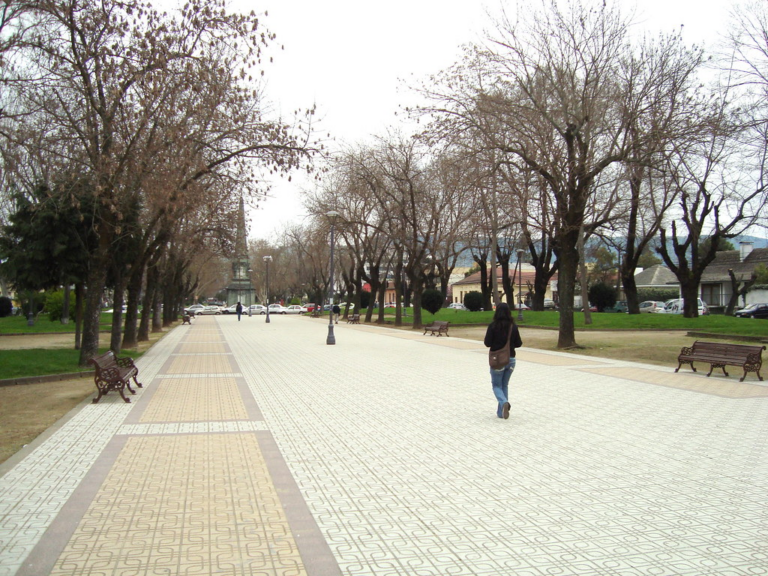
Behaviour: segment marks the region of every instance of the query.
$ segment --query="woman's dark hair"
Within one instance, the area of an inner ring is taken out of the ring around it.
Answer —
[[[499,322],[509,324],[513,322],[513,320],[509,306],[507,303],[499,303],[496,308],[496,310],[493,318],[494,322]]]
[[[499,303],[496,308],[494,315],[492,324],[494,332],[497,332],[506,336],[514,322],[509,305],[506,303]]]

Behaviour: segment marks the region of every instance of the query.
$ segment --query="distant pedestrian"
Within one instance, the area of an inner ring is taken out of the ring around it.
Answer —
[[[241,302],[238,301],[236,307],[236,311],[238,319],[240,322],[243,309]]]
[[[337,325],[340,314],[341,310],[337,303],[332,306],[332,312],[334,316],[335,322]]]
[[[508,394],[508,383],[516,365],[515,349],[523,345],[518,328],[514,321],[508,304],[500,303],[496,308],[493,319],[487,330],[484,341],[485,345],[489,348],[489,357],[490,371],[493,391],[497,401],[497,417],[505,419],[509,417],[510,404]]]

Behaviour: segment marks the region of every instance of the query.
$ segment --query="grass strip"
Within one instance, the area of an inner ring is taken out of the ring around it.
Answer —
[[[11,316],[0,319],[0,334],[27,334],[50,333],[75,333],[75,323],[73,319],[67,324],[63,324],[59,321],[51,321],[47,316],[41,315],[35,319],[33,326],[28,326],[28,321],[26,317],[20,316]],[[101,314],[100,321],[100,330],[111,330],[112,314],[108,314]]]
[[[78,363],[80,355],[80,350],[60,348],[61,349],[30,349],[0,350],[0,380],[58,374],[74,373],[82,370]],[[129,356],[135,359],[144,353],[131,350],[124,350],[119,356]],[[98,350],[100,354],[107,351],[106,348]]]
[[[665,331],[674,330],[707,332],[717,334],[768,337],[768,321],[756,319],[748,319],[719,315],[711,315],[694,318],[685,318],[681,315],[667,314],[638,314],[634,315],[614,313],[591,313],[592,324],[586,326],[583,312],[576,312],[574,316],[574,325],[577,330],[592,330],[596,331],[611,330],[636,331],[641,330],[660,330]],[[492,321],[493,311],[473,312],[448,309],[443,309],[434,314],[422,310],[422,323],[427,324],[435,320],[450,321],[452,325],[487,325]],[[540,312],[524,311],[521,325],[526,326],[558,329],[560,316],[558,311],[546,311]],[[403,316],[403,324],[411,324],[413,320],[411,309],[408,316]],[[395,316],[388,308],[384,321],[394,321]],[[513,317],[517,320],[518,316],[517,312],[513,310]],[[378,317],[374,310],[373,321]],[[363,310],[360,318],[365,318]]]

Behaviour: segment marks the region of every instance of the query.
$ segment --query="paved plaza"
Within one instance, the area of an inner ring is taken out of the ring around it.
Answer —
[[[709,378],[683,370],[522,348],[510,386],[510,420],[497,419],[483,342],[425,336],[419,332],[341,323],[335,327],[337,346],[326,346],[327,320],[273,315],[268,325],[263,317],[197,317],[191,326],[177,326],[137,362],[143,386],[127,405],[113,392],[96,404],[84,404],[0,470],[0,576],[41,575],[448,576],[568,576],[754,576],[768,573],[768,386],[751,375],[741,384],[737,376]]]

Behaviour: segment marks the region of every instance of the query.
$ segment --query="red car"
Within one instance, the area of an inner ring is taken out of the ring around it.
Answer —
[[[303,305],[307,310],[307,312],[312,312],[315,310],[316,306],[316,304],[314,303],[308,303],[304,305]]]

